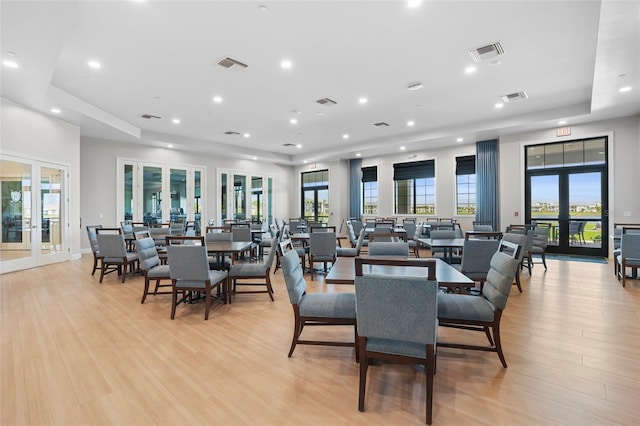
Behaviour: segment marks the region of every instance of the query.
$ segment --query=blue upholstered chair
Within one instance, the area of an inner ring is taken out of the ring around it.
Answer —
[[[419,258],[418,242],[415,240],[418,227],[415,220],[408,220],[404,219],[403,222],[403,227],[406,232],[407,243],[409,244],[409,248],[416,258]]]
[[[619,281],[622,281],[622,286],[626,287],[626,268],[640,268],[640,234],[634,232],[634,233],[628,231],[627,228],[623,228],[620,245],[620,254],[616,256],[615,260],[617,267],[617,277]]]
[[[493,239],[468,239],[464,241],[461,263],[452,266],[471,279],[480,283],[480,289],[482,290],[485,281],[490,268],[491,259],[499,247],[500,241]]]
[[[229,296],[229,302],[231,302],[231,296],[240,293],[267,293],[273,302],[273,290],[270,279],[270,274],[275,256],[277,245],[277,237],[271,238],[271,245],[269,249],[268,256],[264,263],[237,263],[233,265],[229,271],[229,278],[232,290]],[[240,292],[236,291],[238,286],[266,286],[265,290],[249,290]],[[265,282],[256,282],[256,280],[260,280]]]
[[[361,250],[364,242],[364,238],[366,233],[364,228],[362,228],[358,237],[355,241],[355,247],[347,247],[343,248],[338,246],[336,253],[337,257],[355,257],[359,256]]]
[[[528,258],[531,265],[538,263],[542,263],[545,270],[547,270],[546,259],[546,250],[548,245],[550,232],[550,228],[549,224],[546,223],[542,224],[537,224],[533,232],[533,240],[531,250],[529,253],[525,253],[523,258]],[[535,262],[533,256],[538,254],[541,258],[541,262]]]
[[[500,322],[502,313],[505,308],[515,274],[519,268],[520,262],[518,258],[522,247],[512,243],[502,240],[500,248],[492,257],[488,274],[481,295],[477,297],[459,294],[451,294],[439,293],[438,298],[438,317],[440,326],[450,327],[468,330],[485,332],[489,342],[488,346],[443,342],[439,341],[438,346],[473,350],[490,351],[497,353],[504,368],[507,367],[501,344],[500,333]],[[506,253],[506,248],[510,250],[510,255]]]
[[[452,239],[457,238],[456,232],[453,228],[445,229],[439,228],[435,228],[430,231],[430,239]],[[446,249],[442,248],[431,248],[432,257],[437,257],[443,259]],[[459,256],[452,257],[452,263],[460,263],[461,259]]]
[[[220,270],[229,271],[232,264],[232,260],[230,256],[223,256],[222,254],[220,255],[209,256],[209,268],[213,270]],[[233,234],[230,232],[208,232],[204,235],[205,239],[205,243],[208,242],[224,241],[229,242],[233,241]]]
[[[309,259],[309,265],[311,274],[311,278],[313,281],[314,273],[314,263],[321,262],[324,264],[324,271],[327,272],[327,262],[335,263],[337,250],[337,236],[335,232],[311,232],[309,236],[309,251],[308,255]]]
[[[291,249],[281,254],[281,265],[286,286],[294,314],[294,326],[292,342],[288,356],[291,357],[297,344],[339,346],[350,346],[356,348],[356,361],[358,357],[355,297],[355,293],[306,293],[307,286],[296,250]],[[354,327],[354,341],[350,342],[342,341],[328,341],[304,340],[300,339],[303,328],[308,325],[346,325]]]
[[[97,235],[96,236],[99,252],[102,257],[100,279],[99,281],[101,284],[105,275],[115,271],[122,277],[122,283],[125,282],[128,266],[130,272],[133,272],[137,265],[138,258],[137,253],[128,252],[126,246],[124,238],[121,232],[120,228],[96,228]]]
[[[373,241],[369,243],[368,255],[374,257],[391,257],[408,258],[409,254],[409,246],[407,242],[381,242]]]
[[[163,265],[156,248],[155,242],[152,237],[137,238],[135,243],[140,267],[142,271],[145,280],[143,294],[141,300],[143,304],[149,292],[149,285],[151,280],[155,281],[155,288],[152,294],[171,294],[171,291],[158,293],[159,288],[165,286],[171,286],[171,283],[161,285],[161,280],[170,280],[171,278],[168,265]]]
[[[103,256],[99,252],[96,228],[102,228],[102,225],[90,225],[86,227],[87,233],[93,256],[93,266],[91,275],[94,275],[98,267],[98,265],[102,260]]]
[[[433,378],[435,371],[435,353],[438,323],[437,318],[437,309],[438,285],[436,280],[435,261],[431,260],[426,262],[415,259],[375,259],[369,258],[355,258],[355,267],[356,271],[355,284],[357,323],[360,369],[359,392],[359,410],[364,411],[367,371],[371,360],[375,359],[413,364],[421,364],[425,366],[426,380],[426,424],[432,424]],[[365,264],[377,264],[426,267],[425,277],[417,277],[398,275],[366,274],[361,266]]]
[[[519,265],[522,265],[523,258],[525,250],[525,246],[527,243],[527,236],[526,234],[507,232],[503,236],[503,241],[509,242],[517,245],[520,249],[518,253],[518,259]],[[515,274],[515,279],[514,283],[517,287],[520,293],[522,293],[521,281],[520,278],[520,269],[519,267]],[[510,254],[509,245],[506,249]]]
[[[172,283],[172,296],[171,319],[175,319],[175,312],[178,304],[192,300],[194,294],[203,292],[205,299],[205,310],[204,319],[207,320],[209,315],[212,297],[211,293],[215,288],[219,300],[221,295],[221,286],[225,286],[225,292],[228,296],[228,276],[226,272],[220,271],[210,271],[206,246],[190,245],[184,245],[171,245],[167,247]],[[181,293],[181,297],[178,301],[178,293]]]

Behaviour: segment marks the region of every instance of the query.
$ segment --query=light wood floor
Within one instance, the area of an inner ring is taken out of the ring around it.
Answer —
[[[298,346],[292,358],[286,358],[291,339],[293,315],[280,270],[274,275],[275,303],[264,294],[237,296],[233,305],[217,305],[207,322],[203,320],[202,304],[178,307],[176,320],[170,321],[169,296],[151,296],[141,305],[142,277],[128,277],[124,285],[114,276],[107,276],[101,285],[90,273],[90,255],[79,260],[0,276],[0,338],[1,350],[0,425],[147,425],[321,425],[424,424],[424,375],[411,366],[386,364],[369,368],[365,413],[357,412],[358,372],[352,348]],[[523,272],[524,294],[513,289],[502,323],[504,349],[509,368],[503,369],[496,354],[440,348],[434,390],[434,425],[640,425],[640,284],[631,282],[624,290],[614,277],[611,265],[549,260],[549,271],[536,264],[531,278]],[[441,329],[442,338],[484,341],[484,336]],[[353,291],[352,287],[324,285],[319,274],[308,291]],[[310,332],[352,338],[352,329],[331,326],[329,331],[304,330]]]

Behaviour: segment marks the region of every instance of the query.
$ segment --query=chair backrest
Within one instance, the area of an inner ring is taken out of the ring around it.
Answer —
[[[252,241],[250,226],[239,226],[235,225],[237,226],[232,226],[231,231],[233,241]]]
[[[415,237],[417,226],[415,221],[409,221],[405,220],[404,222],[403,220],[403,228],[405,229],[407,238],[410,239],[414,239]]]
[[[342,234],[346,220],[345,222],[345,219],[342,219],[338,230],[337,232],[338,234]]]
[[[334,226],[310,226],[308,229],[309,233],[327,232],[331,232],[336,233],[336,227]]]
[[[219,233],[207,233],[204,235],[205,239],[206,242],[225,241],[234,241],[232,232],[221,232]]]
[[[205,233],[207,234],[211,233],[215,233],[230,232],[230,227],[228,226],[207,226],[205,229]]]
[[[356,237],[355,230],[351,221],[347,221],[347,231],[349,239],[352,244],[355,244],[356,242]]]
[[[453,229],[441,230],[443,229],[439,229],[435,230],[432,230],[430,234],[430,238],[433,239],[452,239],[456,238],[456,234],[454,230]]]
[[[166,246],[183,245],[190,245],[205,246],[205,236],[165,236]]]
[[[435,276],[435,261],[421,262],[414,266],[419,266],[428,268],[427,278],[415,276],[375,274],[363,274],[361,265],[375,263],[376,259],[355,258],[356,268],[355,284],[357,327],[359,336],[427,344],[435,343],[437,331],[437,302],[438,286]],[[393,264],[404,267],[409,261],[399,262]]]
[[[534,230],[533,246],[545,249],[548,245],[550,231],[550,224],[537,224]]]
[[[133,235],[133,226],[132,221],[126,220],[128,221],[121,221],[120,223],[120,227],[122,231],[123,234],[128,237]]]
[[[356,235],[358,235],[360,231],[363,227],[363,224],[361,220],[357,219],[351,219],[350,221],[353,227],[355,236]]]
[[[465,240],[474,239],[481,239],[485,240],[490,239],[497,240],[501,240],[503,236],[503,233],[499,231],[475,231],[471,232],[465,232]]]
[[[469,240],[465,240],[463,248],[461,263],[461,271],[464,273],[485,273],[489,271],[490,267],[490,263],[494,253],[498,251],[500,241],[493,239],[473,239]]]
[[[304,279],[302,267],[300,263],[298,255],[295,250],[288,250],[281,256],[280,261],[285,282],[290,300],[291,304],[298,305],[306,291],[307,285]]]
[[[97,234],[96,229],[101,228],[102,228],[102,225],[87,225],[86,228],[89,242],[93,253],[97,253],[98,251],[98,246],[97,237],[96,239]]]
[[[369,242],[375,242],[373,241],[382,242],[396,242],[407,241],[407,234],[403,232],[390,232],[386,233],[373,233],[368,235]]]
[[[125,241],[123,235],[119,233],[101,233],[99,230],[96,237],[97,238],[98,248],[100,255],[106,258],[122,258],[127,256]]]
[[[286,239],[281,239],[281,240],[278,245],[279,255],[282,256],[288,252],[289,251],[294,250],[293,241],[289,238],[284,238]],[[296,254],[297,256],[297,251]]]
[[[209,265],[206,247],[195,245],[171,245],[167,247],[168,259],[170,267],[170,276],[172,279],[189,281],[204,281],[209,279]]]
[[[525,247],[527,239],[527,235],[523,234],[515,233],[505,233],[502,240],[500,248],[503,249],[502,242],[506,242],[516,244],[520,248],[518,251],[517,258],[518,262],[521,262],[525,253]],[[503,250],[510,254],[511,254],[511,249],[509,245],[505,245]]]
[[[289,225],[290,232],[294,233],[301,232],[299,228],[303,226],[303,223],[301,219],[293,219],[292,217],[289,221],[288,225]]]
[[[136,251],[138,255],[139,264],[141,269],[147,271],[161,263],[156,249],[155,242],[152,238],[147,236],[148,237],[143,237],[136,240]]]
[[[322,255],[335,255],[337,250],[337,237],[335,232],[314,232],[310,234],[309,243],[309,254],[313,256]]]
[[[640,233],[633,232],[629,232],[626,228],[623,228],[623,233],[621,237],[621,245],[620,243],[621,256],[628,259],[631,258],[636,259],[640,259]]]
[[[151,234],[149,229],[147,227],[147,229],[136,231],[134,231],[134,236],[136,240],[139,240],[143,238],[151,238]]]
[[[393,231],[393,227],[387,224],[378,225],[378,223],[374,228],[374,232],[372,233],[379,234],[385,234],[392,233]]]
[[[363,228],[361,228],[355,247],[357,255],[359,255],[360,251],[361,250],[364,243],[365,236],[366,234],[366,230]]]
[[[490,263],[490,268],[482,292],[483,297],[487,300],[497,309],[501,310],[505,308],[515,275],[521,261],[513,257],[524,251],[510,243],[511,254],[507,254],[505,250],[496,252],[493,256]]]
[[[407,242],[374,242],[369,242],[368,249],[368,253],[369,257],[379,256],[380,257],[393,257],[408,258],[409,254],[409,246]]]

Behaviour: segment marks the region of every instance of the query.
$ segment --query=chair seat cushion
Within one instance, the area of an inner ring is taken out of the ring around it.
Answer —
[[[355,303],[355,293],[306,293],[299,302],[299,308],[301,316],[316,317],[349,318],[356,318]]]
[[[438,318],[442,318],[483,321],[493,321],[494,317],[494,307],[484,297],[480,297],[456,294],[446,294],[440,293],[438,296]]]
[[[104,262],[107,263],[115,263],[122,262],[123,257],[104,257]],[[136,260],[139,258],[138,257],[137,253],[128,253],[126,254],[127,262],[131,262]]]
[[[154,267],[147,271],[147,277],[150,278],[166,278],[170,277],[170,274],[169,265],[159,265]]]
[[[233,265],[230,271],[229,270],[229,275],[231,278],[236,277],[265,277],[267,269],[269,269],[267,265],[263,264],[253,263],[255,264],[245,263],[238,263]]]
[[[626,258],[626,266],[629,267],[640,267],[640,259],[632,258]],[[618,264],[622,264],[622,256],[620,255],[618,256],[617,257],[617,262]]]
[[[336,249],[336,253],[338,257],[356,257],[357,255],[357,249],[355,248],[340,248],[340,247]]]
[[[311,256],[315,262],[333,262],[334,260],[334,256],[332,255],[311,255]]]

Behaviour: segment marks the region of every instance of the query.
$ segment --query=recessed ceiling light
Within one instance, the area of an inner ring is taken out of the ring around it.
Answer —
[[[406,147],[405,146],[401,146],[400,149],[402,151],[406,150]]]
[[[285,60],[281,61],[281,67],[284,69],[291,69],[292,67],[292,62],[289,60]]]
[[[61,110],[57,108],[51,108],[50,111],[55,114],[60,114],[61,112]]]
[[[422,0],[407,0],[407,6],[410,8],[415,8],[419,7],[422,3]]]
[[[254,160],[258,160],[258,157],[255,156],[251,158]]]
[[[567,123],[567,121],[565,120],[560,120],[559,122],[558,120],[558,125],[563,125]]]
[[[626,86],[621,88],[620,87],[619,92],[624,93],[622,92],[627,92],[632,90],[632,87],[630,86]]]
[[[14,69],[19,67],[18,63],[14,61],[10,60],[3,60],[3,65],[10,68],[14,68]]]
[[[172,119],[172,122],[175,124],[180,124],[181,120],[177,118],[173,118],[175,119]]]
[[[469,66],[465,68],[465,73],[470,74],[472,74],[476,72],[477,70],[478,69],[474,66]]]
[[[307,160],[303,160],[303,163],[306,164],[309,162]]]
[[[349,139],[349,134],[343,134],[342,137],[344,139]]]
[[[172,144],[168,144],[167,146],[168,148],[172,148],[175,146]]]
[[[419,90],[423,88],[423,84],[420,82],[413,82],[415,83],[411,83],[407,86],[408,90],[413,91]]]
[[[361,153],[356,153],[355,156],[357,157],[361,157]]]
[[[297,144],[296,147],[297,148],[299,149],[303,147],[302,146],[301,144]]]
[[[295,118],[292,118],[288,121],[292,124],[297,124],[298,122],[299,121]]]
[[[406,123],[408,124],[406,125],[410,127],[415,125],[415,122],[411,120],[410,120]]]
[[[504,106],[504,104],[499,102],[500,103],[497,103],[493,106],[497,109],[503,108]]]
[[[250,133],[244,133],[243,136],[245,138],[250,138],[251,134],[250,136]]]
[[[101,63],[95,60],[90,60],[89,62],[88,60],[88,65],[90,68],[99,69],[101,68]]]
[[[259,9],[262,12],[266,12],[268,11],[268,7],[265,5],[261,5],[260,4]]]
[[[316,115],[320,116],[324,116],[325,114],[325,112],[319,111],[315,113],[317,114]]]
[[[361,104],[365,104],[369,101],[368,100],[366,97],[363,97],[359,98],[358,102]]]
[[[458,137],[456,140],[456,142],[462,142],[465,140],[461,137]]]
[[[217,96],[217,95],[213,97],[213,102],[216,103],[222,103],[223,100],[221,96]]]

